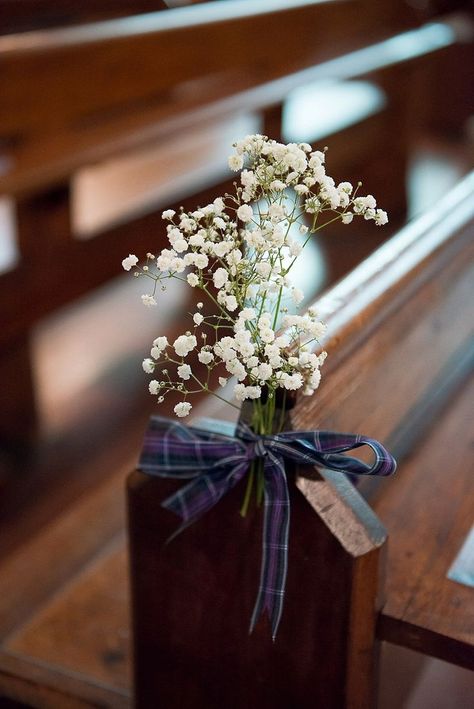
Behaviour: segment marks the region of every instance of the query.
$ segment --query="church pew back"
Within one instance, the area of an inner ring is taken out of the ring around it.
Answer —
[[[271,0],[262,7],[240,0],[224,3],[218,2],[79,27],[2,38],[0,44],[2,63],[2,106],[0,110],[0,133],[5,134],[41,127],[46,120],[52,129],[71,121],[89,121],[98,116],[146,102],[162,104],[184,78],[189,82],[206,77],[218,85],[221,95],[228,95],[241,88],[247,88],[311,65],[330,55],[335,56],[351,47],[362,46],[375,37],[385,34],[378,13],[369,10],[370,4],[345,0]],[[85,81],[84,66],[93,67],[94,81]],[[201,98],[190,87],[191,103]],[[347,38],[347,25],[351,26],[351,39]],[[369,15],[361,13],[367,8]]]
[[[20,0],[0,0],[0,30],[2,34],[35,30],[49,27],[88,22],[130,14],[136,14],[155,11],[168,7],[163,0],[106,0],[92,1],[84,0],[79,4],[71,0]]]
[[[0,113],[0,132],[4,147],[3,171],[0,175],[0,192],[26,192],[65,177],[80,166],[154,140],[164,140],[182,130],[244,111],[253,111],[281,103],[291,89],[312,81],[353,78],[430,54],[457,41],[456,31],[449,24],[426,27],[420,34],[403,35],[399,42],[366,46],[403,28],[402,20],[387,26],[377,17],[364,17],[363,30],[353,23],[350,38],[346,38],[350,14],[356,5],[360,16],[364,4],[348,0],[330,0],[301,3],[273,12],[271,7],[253,17],[242,1],[222,3],[228,9],[203,12],[203,6],[157,13],[151,28],[144,18],[133,18],[139,27],[121,20],[83,27],[0,39],[0,59],[4,68],[0,82],[3,98]],[[332,63],[324,60],[364,46],[368,49]],[[95,78],[94,82],[84,82],[84,65]],[[302,42],[301,25],[311,34]]]

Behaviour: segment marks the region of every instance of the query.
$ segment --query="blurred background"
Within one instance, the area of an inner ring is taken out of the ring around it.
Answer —
[[[472,3],[465,0],[330,0],[326,2],[231,0],[202,3],[189,0],[0,0],[0,382],[0,557],[3,561],[4,638],[57,587],[70,579],[71,570],[62,572],[58,559],[70,552],[70,536],[82,535],[89,515],[104,515],[103,537],[77,554],[75,573],[107,544],[123,540],[122,481],[135,464],[147,418],[156,409],[140,364],[155,336],[182,331],[183,316],[192,308],[188,293],[177,285],[169,290],[165,306],[147,310],[139,304],[144,285],[121,272],[120,261],[129,253],[144,254],[164,247],[163,209],[203,205],[230,188],[234,177],[226,165],[233,141],[256,131],[285,142],[308,142],[318,149],[328,145],[327,172],[337,180],[363,181],[363,193],[374,193],[391,220],[383,229],[333,227],[317,238],[298,277],[309,302],[342,277],[405,224],[433,206],[472,169],[474,153]],[[466,672],[433,660],[422,664],[408,652],[394,659],[403,674],[419,669],[408,695],[400,699],[394,688],[399,680],[387,678],[383,707],[468,707],[472,681]],[[126,628],[102,668],[91,668],[105,682],[112,676],[125,691],[129,684],[123,654],[128,637]],[[28,653],[57,661],[34,629]],[[31,584],[11,615],[19,577],[30,574]]]

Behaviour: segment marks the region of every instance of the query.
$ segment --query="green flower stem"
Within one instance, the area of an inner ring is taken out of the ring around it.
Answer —
[[[275,419],[277,413],[275,392],[273,390],[264,405],[260,400],[253,401],[252,429],[259,435],[267,435],[281,432],[283,428],[285,420],[286,412],[285,406],[286,402],[286,391],[283,392],[283,399],[281,407],[278,411],[278,415]],[[260,458],[252,461],[247,479],[247,483],[245,491],[243,503],[240,512],[241,516],[245,517],[249,508],[253,490],[255,486],[255,498],[256,506],[259,507],[263,504],[265,479],[264,474],[264,459]]]
[[[240,411],[240,407],[234,404],[230,401],[221,396],[211,389],[208,385],[203,383],[191,372],[191,377],[198,383],[201,388],[201,391],[204,391],[212,395],[220,400],[225,403],[231,406]]]
[[[253,485],[254,479],[254,466],[252,461],[249,473],[247,477],[247,484],[244,498],[240,513],[242,517],[245,517],[248,511]]]
[[[280,417],[277,430],[276,433],[280,433],[283,429],[284,421],[285,423],[286,407],[285,409],[286,403],[286,390],[284,390],[283,395],[283,400],[282,405],[280,411]]]
[[[341,219],[342,214],[338,214],[337,216],[316,228],[315,225],[315,220],[312,227],[308,234],[306,239],[303,244],[302,249],[304,249],[309,241],[312,235],[313,235],[332,223]],[[291,270],[298,256],[293,258],[290,264],[286,270],[286,274]]]

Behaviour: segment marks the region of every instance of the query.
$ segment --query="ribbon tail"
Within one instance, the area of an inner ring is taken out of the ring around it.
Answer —
[[[261,614],[267,611],[271,622],[273,640],[275,640],[283,609],[287,570],[288,542],[290,515],[290,503],[284,461],[270,451],[264,467],[265,481],[265,500],[261,572],[259,589],[251,620],[249,632],[252,632]]]

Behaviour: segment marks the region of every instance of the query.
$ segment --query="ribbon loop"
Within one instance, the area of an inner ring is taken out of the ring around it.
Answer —
[[[381,443],[365,436],[324,431],[285,432],[274,435],[258,436],[246,425],[239,421],[235,438],[184,425],[166,418],[154,416],[149,423],[138,467],[142,472],[161,477],[192,480],[163,502],[162,506],[172,511],[181,518],[182,524],[174,536],[195,521],[220,500],[222,496],[232,489],[248,470],[252,459],[264,458],[264,493],[265,501],[260,584],[250,626],[250,633],[261,614],[267,611],[271,621],[273,639],[275,639],[283,608],[287,569],[290,504],[285,469],[285,461],[308,465],[325,467],[345,474],[386,476],[395,473],[397,463]],[[368,444],[374,453],[374,460],[371,465],[344,453]]]

